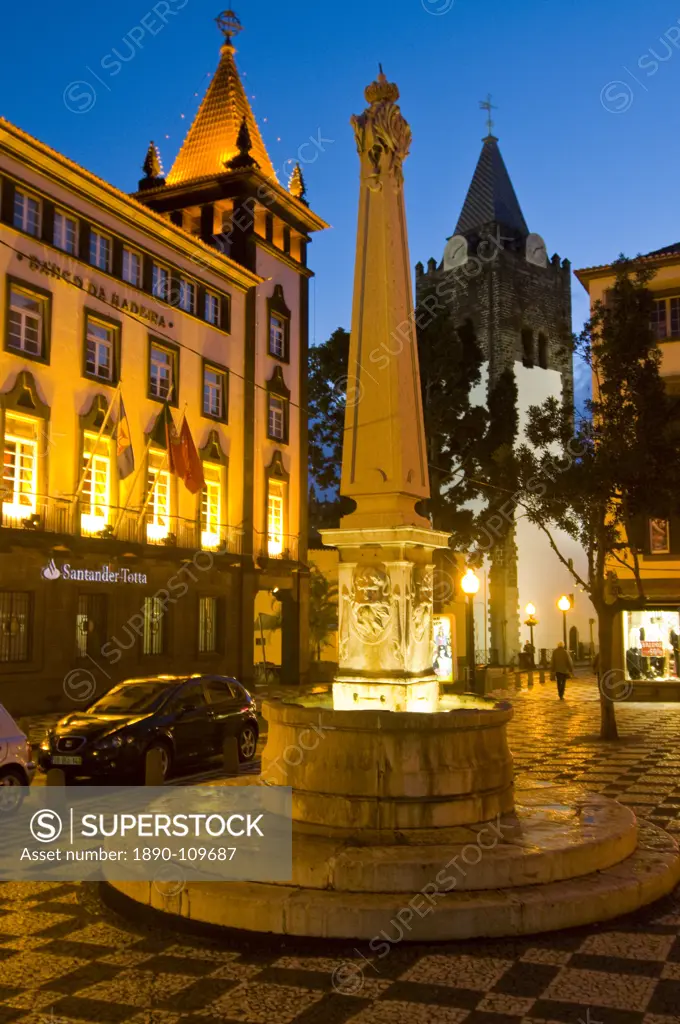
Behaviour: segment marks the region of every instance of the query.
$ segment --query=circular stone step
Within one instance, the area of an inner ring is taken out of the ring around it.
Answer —
[[[293,875],[290,884],[304,888],[354,892],[414,893],[438,884],[465,891],[545,884],[602,870],[620,862],[633,853],[637,843],[637,821],[633,812],[619,803],[572,785],[522,789],[515,791],[515,812],[482,824],[441,829],[403,830],[395,835],[369,831],[357,833],[322,830],[296,822],[293,826]]]
[[[131,900],[175,916],[219,926],[281,935],[368,940],[370,950],[380,958],[388,952],[392,943],[403,941],[434,941],[531,934],[604,921],[635,910],[670,893],[680,879],[680,857],[676,841],[664,831],[646,822],[639,822],[637,850],[617,865],[573,879],[501,890],[455,891],[431,890],[400,893],[354,893],[247,882],[186,883],[177,895],[165,896],[153,882],[108,882],[111,886]]]

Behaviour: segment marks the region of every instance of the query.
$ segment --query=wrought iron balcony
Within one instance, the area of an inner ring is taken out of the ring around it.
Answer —
[[[101,541],[112,540],[130,544],[146,544],[193,550],[205,550],[217,553],[242,554],[244,549],[244,530],[225,524],[212,524],[208,530],[198,520],[189,520],[178,516],[154,517],[151,513],[133,509],[123,509],[110,506],[105,509],[92,508],[88,502],[45,496],[29,496],[24,504],[5,501],[0,502],[0,528],[90,538],[95,544]]]

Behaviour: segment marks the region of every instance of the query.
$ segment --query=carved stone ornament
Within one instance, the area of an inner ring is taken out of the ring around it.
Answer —
[[[399,95],[396,85],[389,83],[381,70],[378,80],[366,88],[366,97],[371,106],[360,115],[354,115],[351,120],[354,129],[358,152],[362,156],[367,155],[373,170],[373,190],[380,190],[382,186],[381,176],[385,174],[393,176],[396,189],[402,186],[403,180],[402,164],[409,152],[412,136],[410,127],[395,102]]]
[[[350,599],[350,630],[364,643],[370,645],[382,643],[391,627],[393,618],[390,579],[384,571],[373,567],[368,567],[355,571],[352,583],[352,593]]]
[[[413,598],[412,625],[414,641],[419,644],[429,635],[432,625],[433,581],[434,565],[427,565],[415,570],[413,585]]]

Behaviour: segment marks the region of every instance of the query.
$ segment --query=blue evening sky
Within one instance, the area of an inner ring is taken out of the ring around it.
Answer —
[[[394,0],[390,3],[314,0],[240,0],[235,9],[246,29],[237,40],[237,61],[275,166],[289,171],[288,159],[301,157],[312,207],[333,225],[310,248],[310,262],[315,272],[312,335],[320,342],[339,324],[349,328],[357,202],[357,161],[349,116],[364,109],[363,88],[376,75],[378,60],[400,88],[402,109],[412,126],[414,141],[405,171],[412,262],[441,256],[445,238],[452,232],[479,153],[486,123],[478,102],[490,91],[497,106],[495,132],[530,229],[544,235],[548,248],[580,267],[611,261],[621,250],[630,255],[680,240],[677,168],[680,161],[680,3],[661,0]],[[8,119],[124,190],[134,189],[149,139],[158,142],[167,171],[216,63],[221,38],[212,19],[219,13],[219,0],[117,0],[116,4],[36,0],[3,9],[5,60],[0,67],[0,112]],[[581,325],[587,311],[584,291],[574,279],[574,327]]]

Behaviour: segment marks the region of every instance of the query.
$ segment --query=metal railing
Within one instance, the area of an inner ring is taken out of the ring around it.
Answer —
[[[0,528],[87,537],[96,542],[102,540],[115,540],[131,544],[148,544],[194,550],[202,549],[220,553],[242,554],[244,549],[244,530],[223,523],[205,532],[200,521],[174,516],[168,517],[157,531],[147,529],[154,524],[154,515],[147,513],[140,517],[140,510],[109,507],[107,516],[101,515],[101,530],[94,516],[84,524],[83,516],[89,514],[89,503],[60,497],[36,496],[30,505],[17,506],[4,501],[0,503]],[[209,540],[204,534],[209,532]]]
[[[294,561],[298,561],[299,541],[298,535],[280,534],[271,534],[255,532],[255,553],[257,558]]]

